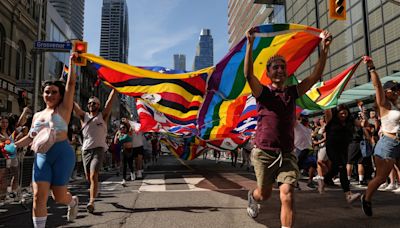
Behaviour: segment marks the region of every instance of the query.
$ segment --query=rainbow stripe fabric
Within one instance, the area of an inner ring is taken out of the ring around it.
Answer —
[[[105,84],[115,89],[120,93],[142,99],[145,103],[138,103],[143,131],[153,131],[170,133],[187,137],[191,135],[195,136],[192,141],[185,139],[187,143],[168,143],[169,147],[174,150],[176,155],[183,159],[192,159],[198,155],[201,149],[190,149],[190,142],[196,145],[196,140],[206,140],[206,145],[226,150],[234,149],[250,136],[255,130],[257,115],[255,100],[244,76],[244,60],[246,48],[246,38],[244,38],[215,66],[192,72],[178,72],[162,67],[137,67],[111,61],[89,54],[81,55],[89,60],[100,78]],[[254,74],[264,86],[270,83],[266,70],[266,62],[272,55],[283,55],[287,62],[288,75],[293,75],[298,68],[310,55],[321,41],[320,37],[322,30],[307,26],[295,24],[269,24],[258,26],[253,48]],[[302,109],[319,110],[330,108],[336,105],[339,96],[358,65],[325,82],[318,83],[305,95],[296,101]],[[291,82],[298,83],[293,76]]]
[[[362,60],[361,58],[357,63],[351,66],[337,76],[330,79],[329,80],[316,83],[306,94],[296,100],[297,105],[304,109],[313,110],[324,110],[332,108],[337,106],[338,100],[340,95],[344,90],[347,84],[358,67]],[[296,80],[293,76],[293,80]]]
[[[232,115],[236,115],[241,111],[233,111],[235,107],[244,107],[245,98],[241,96],[246,96],[251,93],[250,89],[244,75],[244,59],[246,51],[246,38],[244,38],[216,65],[215,70],[208,83],[208,91],[198,117],[198,121],[200,137],[207,139],[216,139],[222,137],[226,132],[223,128],[227,128]],[[266,68],[266,62],[271,56],[278,55],[284,56],[287,62],[288,75],[292,75],[303,62],[310,55],[320,42],[320,38],[321,30],[307,26],[295,24],[268,24],[257,27],[257,31],[253,47],[254,73],[256,77],[260,80],[262,84],[267,85],[270,81],[267,75]]]

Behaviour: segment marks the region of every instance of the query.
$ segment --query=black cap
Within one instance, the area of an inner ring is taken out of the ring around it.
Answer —
[[[383,85],[383,89],[386,90],[393,89],[398,90],[400,87],[399,83],[398,82],[393,80],[390,80],[386,82]]]

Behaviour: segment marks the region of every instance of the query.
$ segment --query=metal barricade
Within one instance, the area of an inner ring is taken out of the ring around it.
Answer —
[[[33,154],[25,152],[27,150],[20,150],[17,154],[16,158],[10,159],[0,158],[0,207],[5,206],[11,204],[19,204],[22,206],[22,210],[18,210],[17,214],[21,213],[25,213],[30,211],[26,205],[31,202],[32,198],[32,190],[31,186],[32,174],[32,170],[34,158]],[[3,213],[4,215],[0,214],[0,218],[8,217],[16,214]]]

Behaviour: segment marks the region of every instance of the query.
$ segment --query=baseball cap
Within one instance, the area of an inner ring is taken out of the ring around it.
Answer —
[[[399,83],[398,82],[393,80],[390,80],[386,82],[383,85],[383,89],[386,90],[393,89],[398,90],[400,87]]]

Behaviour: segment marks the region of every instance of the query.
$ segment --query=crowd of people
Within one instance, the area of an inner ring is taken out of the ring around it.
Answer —
[[[346,202],[351,203],[360,198],[363,212],[368,216],[372,216],[372,198],[377,188],[400,193],[400,141],[399,137],[400,123],[400,112],[397,104],[400,88],[400,84],[394,81],[387,81],[382,86],[371,57],[364,57],[364,61],[368,68],[376,94],[376,103],[367,110],[362,101],[357,101],[357,106],[351,111],[345,104],[325,111],[324,115],[312,120],[296,111],[295,99],[307,92],[321,78],[332,38],[329,32],[323,31],[322,46],[319,59],[312,74],[297,85],[286,86],[287,71],[286,60],[280,55],[273,56],[267,61],[266,69],[272,82],[270,86],[262,85],[253,73],[252,47],[256,30],[252,28],[246,32],[247,42],[244,70],[246,78],[257,101],[258,117],[256,133],[236,150],[229,151],[231,158],[232,166],[236,166],[238,156],[241,155],[242,161],[241,168],[245,165],[249,172],[253,166],[257,181],[257,187],[248,192],[247,214],[252,218],[257,218],[260,209],[259,202],[270,198],[274,184],[279,188],[281,204],[281,227],[294,227],[294,190],[301,175],[307,176],[307,186],[323,194],[326,186],[335,185],[335,179],[339,180]],[[119,120],[117,129],[108,129],[113,102],[116,98],[116,91],[112,89],[103,109],[99,98],[89,97],[86,112],[74,100],[76,77],[74,70],[74,61],[78,54],[71,54],[67,81],[45,81],[42,86],[42,92],[45,108],[34,114],[27,106],[19,117],[14,115],[0,117],[0,140],[3,146],[10,144],[15,146],[16,153],[2,151],[0,159],[0,201],[18,192],[20,173],[19,165],[22,156],[34,155],[32,178],[33,199],[32,218],[34,227],[45,227],[47,218],[47,201],[50,192],[55,201],[68,206],[67,219],[72,222],[78,214],[79,198],[70,193],[67,186],[74,170],[78,170],[81,162],[89,188],[89,200],[86,206],[87,211],[92,214],[95,210],[95,201],[99,193],[99,175],[106,156],[111,154],[111,166],[117,169],[116,175],[121,175],[121,184],[143,178],[144,163],[156,163],[161,150],[160,138],[157,133],[142,133],[137,130],[137,120],[126,117]],[[364,194],[351,191],[351,181],[356,181],[359,186],[368,186]],[[80,126],[69,124],[74,114],[80,121]],[[217,163],[220,159],[221,151],[211,150]],[[76,153],[79,149],[82,158],[78,160]],[[202,158],[207,159],[207,151]]]

